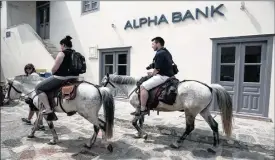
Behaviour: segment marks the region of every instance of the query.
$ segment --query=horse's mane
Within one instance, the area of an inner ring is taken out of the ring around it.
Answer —
[[[109,76],[111,81],[118,84],[128,84],[133,85],[131,84],[136,84],[137,80],[134,78],[130,76],[115,75],[111,75]]]
[[[17,75],[19,76],[15,76],[13,80],[18,82],[21,83],[32,84],[36,84],[44,80],[46,78],[34,75],[28,75],[30,76],[22,75]]]

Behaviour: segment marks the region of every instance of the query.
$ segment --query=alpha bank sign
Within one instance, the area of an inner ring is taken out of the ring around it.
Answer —
[[[186,10],[184,13],[180,12],[172,12],[171,16],[172,22],[173,23],[177,23],[185,21],[189,19],[190,20],[200,19],[198,18],[201,17],[201,16],[207,18],[214,17],[215,15],[224,16],[224,13],[220,10],[224,5],[225,4],[221,4],[216,7],[212,5],[211,8],[207,7],[205,7],[204,11],[198,8],[195,9],[195,13],[194,16],[190,10]],[[124,27],[124,30],[129,29],[137,29],[142,27],[143,26],[147,25],[150,27],[152,24],[156,26],[164,23],[169,24],[169,23],[166,16],[163,13],[160,17],[156,16],[152,17],[142,17],[138,19],[130,20],[127,21]]]

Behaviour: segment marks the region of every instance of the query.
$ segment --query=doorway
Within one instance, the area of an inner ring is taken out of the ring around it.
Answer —
[[[217,43],[215,51],[216,53],[214,58],[215,64],[214,72],[215,76],[214,82],[222,85],[229,93],[232,99],[233,103],[233,112],[238,114],[258,116],[267,117],[268,113],[269,92],[271,75],[269,71],[271,69],[271,65],[270,56],[272,56],[272,51],[270,51],[270,42],[264,40],[251,40],[247,39],[249,40],[237,42]],[[219,111],[215,104],[214,111]]]
[[[36,2],[37,14],[37,32],[39,36],[43,39],[49,39],[50,31],[50,2],[48,1],[38,1]]]

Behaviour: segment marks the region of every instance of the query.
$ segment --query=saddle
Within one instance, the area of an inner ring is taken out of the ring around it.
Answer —
[[[69,81],[65,81],[59,88],[53,90],[52,92],[48,93],[47,92],[49,102],[52,109],[55,109],[53,108],[59,105],[57,104],[59,104],[62,110],[69,116],[73,115],[77,112],[66,112],[63,107],[62,105],[63,99],[68,100],[74,100],[76,96],[77,87],[82,83],[83,83],[83,81],[71,80],[67,80]]]
[[[150,110],[152,110],[157,107],[160,101],[164,103],[169,105],[173,105],[175,102],[177,94],[177,89],[179,84],[179,80],[173,76],[168,79],[162,84],[148,91],[149,96],[147,102],[146,107]],[[141,84],[145,81],[151,78],[153,76],[144,76],[146,77],[142,77],[137,83],[138,91],[138,96],[139,94],[139,89]]]

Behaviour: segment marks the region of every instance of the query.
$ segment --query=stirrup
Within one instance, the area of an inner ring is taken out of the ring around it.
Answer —
[[[137,112],[136,111],[134,115],[137,116],[141,116],[148,115],[149,114],[149,110],[145,109],[147,110]]]

